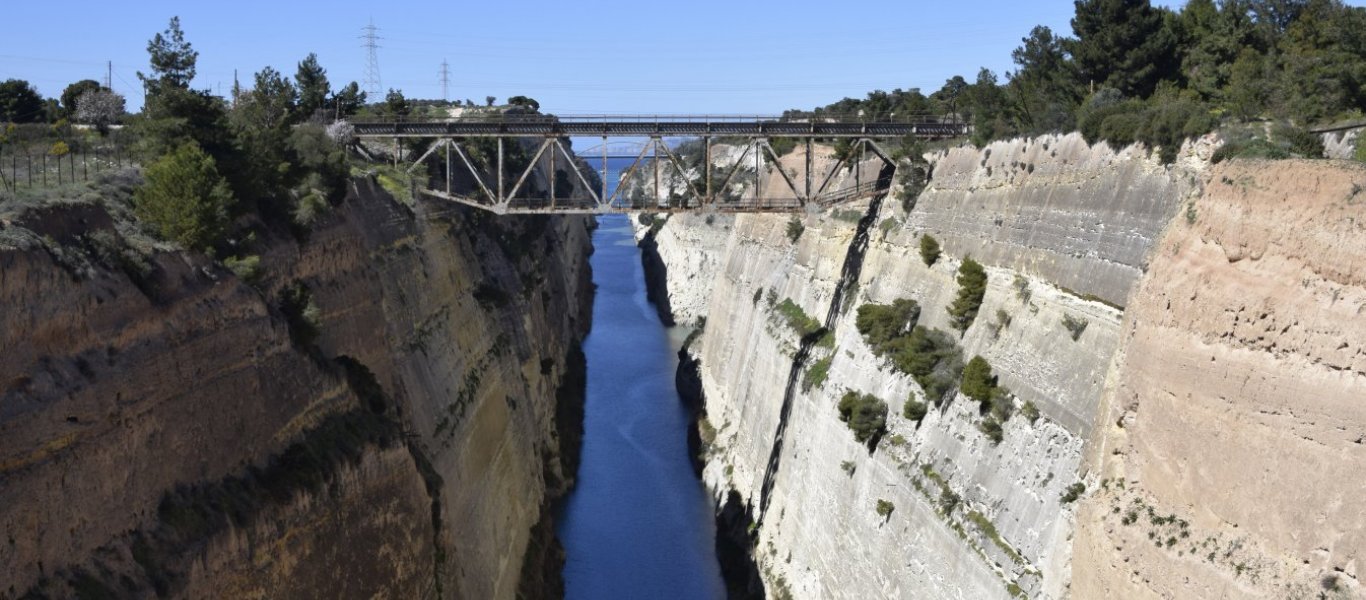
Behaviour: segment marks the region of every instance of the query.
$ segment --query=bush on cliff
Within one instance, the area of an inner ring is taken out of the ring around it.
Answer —
[[[794,216],[789,219],[786,228],[786,235],[791,242],[796,243],[804,233],[805,227],[801,220],[798,217]]]
[[[948,308],[952,326],[961,332],[965,332],[971,325],[977,315],[985,295],[987,280],[987,274],[982,266],[970,257],[966,257],[958,270],[957,282],[960,286],[958,294],[954,301]]]
[[[803,338],[821,331],[823,327],[819,321],[808,315],[794,302],[789,298],[784,298],[782,302],[777,305],[775,309],[788,325]]]
[[[903,405],[903,416],[908,420],[914,421],[918,423],[926,416],[928,409],[926,403],[919,401],[912,393]]]
[[[988,362],[979,355],[973,357],[967,364],[963,372],[960,388],[963,394],[981,403],[986,403],[990,401],[996,386],[996,379]]]
[[[202,151],[196,143],[185,144],[148,166],[145,175],[145,184],[134,193],[136,215],[154,228],[160,237],[178,243],[187,248],[199,250],[209,249],[221,239],[229,223],[229,211],[234,203],[234,198],[225,179],[217,171],[214,159]]]
[[[890,345],[893,340],[908,334],[917,323],[920,312],[920,308],[914,299],[897,299],[891,305],[865,304],[859,307],[856,318],[856,328],[865,338],[876,355],[884,355],[892,349]]]
[[[841,420],[846,423],[853,432],[857,441],[865,443],[878,437],[885,431],[886,417],[888,410],[886,403],[880,399],[870,394],[863,394],[853,391],[848,391],[841,399],[838,405]]]
[[[936,239],[928,234],[924,234],[920,239],[919,246],[920,255],[926,266],[932,266],[939,258],[941,254],[940,246]]]
[[[860,307],[855,324],[876,356],[889,359],[898,371],[911,375],[922,388],[927,397],[939,405],[947,393],[952,390],[962,369],[961,354],[953,340],[943,332],[916,325],[919,314],[919,306],[912,299],[898,299],[891,305],[866,304]]]

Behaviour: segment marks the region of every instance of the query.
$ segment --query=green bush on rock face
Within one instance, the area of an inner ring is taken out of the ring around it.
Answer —
[[[975,319],[985,296],[987,280],[987,275],[982,265],[968,257],[963,262],[958,271],[957,281],[959,285],[958,295],[948,308],[952,326],[960,331],[966,331]]]
[[[888,351],[892,342],[899,337],[907,334],[916,325],[921,309],[913,299],[897,299],[890,305],[866,304],[859,307],[856,318],[856,329],[865,337],[875,353],[881,355]]]
[[[885,431],[886,417],[888,410],[886,403],[880,399],[870,394],[863,394],[853,391],[848,391],[841,399],[838,406],[841,420],[845,422],[854,433],[856,439],[860,442],[867,442]]]
[[[989,402],[996,387],[995,379],[989,364],[982,356],[974,356],[967,364],[962,374],[961,391],[967,396],[981,403]]]
[[[928,410],[926,403],[919,401],[913,396],[907,399],[903,407],[903,416],[909,420],[919,422],[924,418]]]
[[[865,304],[859,308],[856,326],[876,356],[890,359],[894,368],[913,377],[924,390],[927,398],[939,405],[947,393],[952,390],[962,367],[960,352],[951,338],[943,332],[916,325],[920,310],[918,304],[908,299],[899,299],[890,305]]]
[[[926,234],[921,236],[919,244],[919,251],[923,262],[928,266],[932,266],[937,261],[941,254],[940,246],[937,240],[931,236]]]

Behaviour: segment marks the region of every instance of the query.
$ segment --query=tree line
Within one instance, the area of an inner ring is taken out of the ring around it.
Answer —
[[[980,146],[997,139],[1079,130],[1091,141],[1106,140],[1122,145],[1138,140],[1160,148],[1169,161],[1184,138],[1209,132],[1224,123],[1271,120],[1304,126],[1360,118],[1366,113],[1366,9],[1348,6],[1339,0],[1191,0],[1178,10],[1154,6],[1147,0],[1077,0],[1071,24],[1074,37],[1061,36],[1046,26],[1035,26],[1011,55],[1015,68],[1001,75],[982,67],[973,79],[955,75],[927,97],[918,89],[871,92],[863,99],[848,98],[810,111],[793,110],[784,115],[793,118],[862,114],[866,118],[931,115],[972,124],[972,142]]]

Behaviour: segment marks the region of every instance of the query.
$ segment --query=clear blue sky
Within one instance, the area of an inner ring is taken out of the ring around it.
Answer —
[[[383,86],[402,89],[408,97],[441,98],[439,75],[442,58],[450,61],[451,99],[529,95],[539,100],[545,111],[557,113],[727,113],[772,114],[788,108],[808,108],[878,89],[921,87],[928,94],[956,73],[971,79],[982,65],[1001,73],[1011,68],[1009,54],[1036,23],[1070,35],[1071,1],[959,1],[772,2],[762,1],[625,2],[618,0],[525,0],[305,3],[280,1],[198,2],[141,0],[122,2],[9,3],[0,49],[0,79],[29,79],[44,96],[57,96],[68,83],[84,78],[103,80],[106,60],[113,60],[114,88],[129,97],[130,110],[142,104],[136,72],[147,68],[146,42],[178,13],[188,39],[200,53],[195,87],[228,92],[235,68],[243,81],[268,64],[292,76],[298,59],[316,51],[334,86],[362,78],[365,60],[360,30],[372,17],[382,39],[379,57]]]

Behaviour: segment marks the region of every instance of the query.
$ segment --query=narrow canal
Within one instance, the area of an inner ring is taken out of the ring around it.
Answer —
[[[584,345],[587,362],[585,429],[577,486],[563,506],[558,533],[566,549],[565,584],[569,599],[628,598],[719,598],[725,595],[714,545],[714,519],[709,498],[689,463],[687,439],[690,415],[681,402],[674,384],[678,348],[685,332],[664,327],[647,299],[641,258],[627,216],[601,216],[594,238],[593,277],[597,287],[593,316],[593,328]]]

